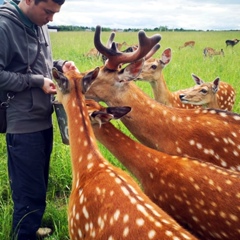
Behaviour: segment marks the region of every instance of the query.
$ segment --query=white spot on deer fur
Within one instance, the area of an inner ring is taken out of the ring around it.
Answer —
[[[154,230],[150,230],[148,234],[149,239],[153,239],[155,237],[156,233],[156,231]]]
[[[191,146],[195,145],[195,141],[194,140],[191,140],[189,141],[190,145],[193,145]]]
[[[178,146],[176,149],[179,154],[183,153],[182,152],[182,151]]]
[[[100,163],[99,166],[100,168],[104,168],[106,166],[102,163]]]
[[[236,222],[238,222],[239,219],[238,216],[234,215],[235,214],[230,214],[231,221],[232,220]]]
[[[172,237],[173,235],[173,233],[172,232],[167,230],[165,233],[168,237]]]
[[[85,226],[85,230],[88,231],[89,231],[89,223],[86,223]]]
[[[123,218],[123,223],[127,223],[129,220],[129,215],[125,214]]]
[[[139,226],[143,226],[145,221],[143,220],[145,219],[139,218],[137,219],[136,220],[136,224]]]
[[[196,143],[196,145],[198,149],[202,149],[202,144],[200,143]]]
[[[87,156],[87,160],[90,161],[88,160],[92,160],[93,156],[90,152]]]
[[[171,118],[174,123],[176,120],[176,116],[172,116],[172,118]]]
[[[233,153],[235,156],[239,156],[239,153],[235,150],[234,149]]]
[[[85,139],[83,143],[84,147],[88,146],[88,141],[86,140]]]
[[[234,115],[233,118],[238,121],[240,120],[240,116],[238,115]]]
[[[148,215],[145,208],[143,206],[139,204],[137,204],[137,209],[141,212],[146,216]]]
[[[114,214],[114,219],[116,222],[119,218],[120,214],[120,210],[118,208]]]
[[[113,236],[109,236],[108,239],[109,240],[114,240]]]
[[[130,201],[132,204],[136,204],[137,201],[136,200],[134,197],[130,197]]]
[[[117,184],[121,184],[121,180],[120,179],[116,177],[115,180],[115,181]]]
[[[86,219],[90,218],[89,217],[89,214],[86,208],[86,206],[83,206],[82,211]]]
[[[78,235],[81,239],[83,236],[81,229],[78,229]]]
[[[228,178],[225,182],[227,183],[225,184],[232,185],[232,181],[229,179]]]
[[[100,228],[101,229],[103,229],[105,224],[103,219],[100,217],[99,216],[97,221]]]
[[[87,165],[87,169],[91,169],[94,165],[92,162]]]
[[[123,231],[123,237],[127,237],[129,233],[129,227],[125,227],[125,229]]]
[[[224,211],[219,211],[221,212],[219,213],[222,218],[226,218],[226,213],[222,212]]]

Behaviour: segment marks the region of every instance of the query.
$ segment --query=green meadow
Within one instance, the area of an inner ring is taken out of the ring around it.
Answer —
[[[239,98],[240,69],[239,71],[240,47],[240,43],[233,47],[226,47],[225,40],[229,39],[240,38],[239,31],[227,31],[223,32],[159,32],[162,38],[160,42],[161,48],[155,53],[154,57],[160,58],[163,50],[170,47],[172,50],[172,60],[164,70],[164,74],[167,85],[170,91],[174,91],[185,88],[190,87],[194,85],[191,75],[193,73],[206,81],[213,81],[216,77],[220,77],[220,80],[230,83],[235,89],[237,94],[234,108],[234,112],[240,113]],[[55,114],[53,114],[55,136],[54,145],[51,162],[49,184],[47,200],[47,206],[42,225],[52,227],[55,233],[47,239],[62,240],[69,239],[68,235],[67,212],[67,207],[71,186],[71,162],[69,150],[69,146],[63,144],[61,138],[58,127]],[[84,56],[90,49],[94,47],[93,42],[94,32],[59,32],[57,33],[51,33],[52,46],[54,59],[64,59],[74,61],[81,73],[102,65],[101,59]],[[12,206],[11,195],[8,182],[6,149],[5,138],[5,134],[0,134],[0,154],[1,158],[0,171],[0,240],[7,240],[10,233],[11,225]],[[120,43],[124,41],[130,45],[138,43],[137,32],[116,32],[115,41]],[[226,56],[215,56],[211,58],[205,58],[202,50],[206,47],[211,47],[217,50],[223,49]],[[99,146],[104,156],[113,164],[125,169],[100,143]],[[150,85],[145,82],[137,82],[136,84],[151,97],[153,97]],[[184,42],[192,40],[196,42],[195,48],[188,48],[178,49]],[[130,136],[130,134],[120,121],[113,122],[123,131]],[[102,32],[101,37],[103,44],[107,42],[110,32]],[[158,32],[147,32],[148,37]]]

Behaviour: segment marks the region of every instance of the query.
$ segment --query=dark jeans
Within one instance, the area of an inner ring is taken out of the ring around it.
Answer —
[[[48,180],[50,156],[51,155],[53,138],[53,128],[33,133],[21,134],[7,134],[6,136],[8,155],[8,167],[10,184],[12,192],[12,197],[14,205],[13,220],[13,240],[36,240],[36,232],[40,226],[46,205],[46,195]]]

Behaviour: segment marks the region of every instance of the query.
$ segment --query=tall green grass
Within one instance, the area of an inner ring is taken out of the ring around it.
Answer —
[[[164,70],[164,75],[168,86],[171,91],[174,91],[195,85],[190,75],[192,72],[206,81],[211,81],[218,77],[223,81],[229,82],[236,88],[237,96],[234,111],[240,113],[239,102],[239,87],[240,73],[239,68],[240,44],[236,45],[233,49],[230,47],[226,48],[225,43],[227,39],[239,38],[239,32],[230,31],[232,32],[164,32],[160,33],[162,37],[160,42],[161,48],[153,57],[160,58],[162,51],[169,46],[172,50],[172,59],[170,63]],[[69,146],[62,144],[61,137],[59,132],[55,115],[53,115],[55,138],[51,163],[49,184],[47,200],[47,206],[42,225],[52,227],[54,231],[53,235],[48,239],[61,240],[68,239],[67,214],[67,207],[71,186],[71,164]],[[101,59],[86,57],[84,56],[93,46],[93,32],[59,32],[57,33],[51,33],[52,44],[54,59],[62,59],[73,60],[82,72],[89,70],[102,65]],[[7,240],[10,233],[12,208],[11,194],[8,182],[6,147],[4,134],[0,134],[0,153],[1,157],[0,172],[0,240]],[[116,32],[115,41],[120,42],[126,41],[129,45],[138,43],[137,33],[131,32]],[[226,57],[216,56],[212,58],[203,58],[203,50],[206,47],[212,47],[218,50],[223,49]],[[100,149],[103,154],[109,161],[115,165],[125,169],[100,143],[99,145]],[[150,85],[144,82],[135,83],[146,92],[151,97],[153,97],[152,91]],[[194,48],[184,48],[179,51],[178,47],[188,40],[195,40],[196,44]],[[113,123],[128,135],[131,135],[119,120]],[[101,35],[102,42],[106,43],[110,33],[103,32]],[[147,33],[148,37],[157,32]]]

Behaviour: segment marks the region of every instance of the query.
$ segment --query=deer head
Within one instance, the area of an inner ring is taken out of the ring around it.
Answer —
[[[192,76],[196,84],[194,87],[183,90],[179,95],[180,100],[185,104],[189,104],[205,106],[209,108],[214,108],[226,110],[231,111],[235,102],[235,91],[233,87],[229,84],[224,82],[220,82],[220,78],[218,76],[214,81],[205,83],[204,81],[197,76],[193,74],[192,75]]]

